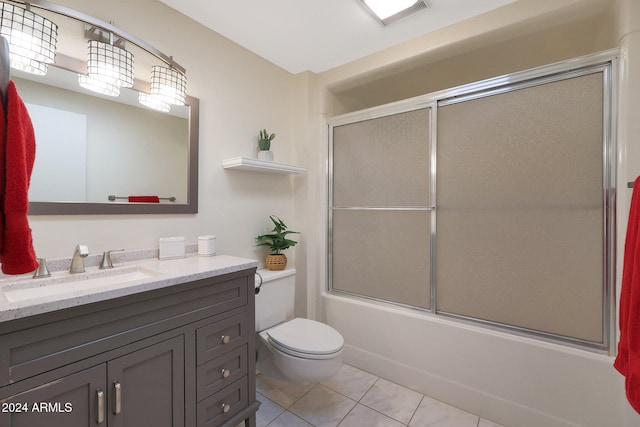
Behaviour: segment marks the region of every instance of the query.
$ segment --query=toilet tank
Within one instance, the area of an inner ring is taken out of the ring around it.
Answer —
[[[278,271],[265,270],[256,271],[262,276],[262,285],[259,293],[255,296],[256,314],[256,331],[262,331],[285,321],[293,318],[294,314],[295,292],[295,269],[289,269]],[[256,275],[256,288],[260,282],[258,275]]]

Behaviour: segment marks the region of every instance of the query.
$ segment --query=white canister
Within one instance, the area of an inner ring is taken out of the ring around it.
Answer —
[[[204,235],[198,237],[198,256],[212,256],[216,254],[216,237],[213,235]]]

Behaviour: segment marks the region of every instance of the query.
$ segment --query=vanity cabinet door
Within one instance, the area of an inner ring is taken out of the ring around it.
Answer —
[[[0,416],[0,425],[4,427],[59,427],[106,426],[106,419],[100,409],[106,407],[106,365],[102,364],[56,380],[6,399],[1,399]]]
[[[109,400],[108,409],[109,427],[139,427],[143,426],[164,427],[183,427],[185,418],[184,413],[184,394],[185,390],[184,367],[184,336],[178,336],[107,362],[107,374],[109,390]]]

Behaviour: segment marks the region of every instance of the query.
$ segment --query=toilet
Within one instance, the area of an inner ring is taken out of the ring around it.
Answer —
[[[258,270],[256,277],[256,287],[260,286],[260,291],[255,297],[256,306],[257,358],[256,367],[263,375],[291,383],[302,384],[321,381],[337,374],[342,365],[344,340],[340,333],[333,328],[321,322],[302,318],[294,318],[295,284],[295,268],[280,271]]]

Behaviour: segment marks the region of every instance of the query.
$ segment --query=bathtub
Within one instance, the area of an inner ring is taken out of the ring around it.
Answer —
[[[431,314],[345,296],[323,293],[321,299],[326,322],[341,332],[345,340],[344,362],[444,402],[508,427],[573,427],[577,426],[608,427],[630,427],[639,425],[640,418],[627,403],[624,390],[624,379],[613,367],[613,357],[446,318]]]

